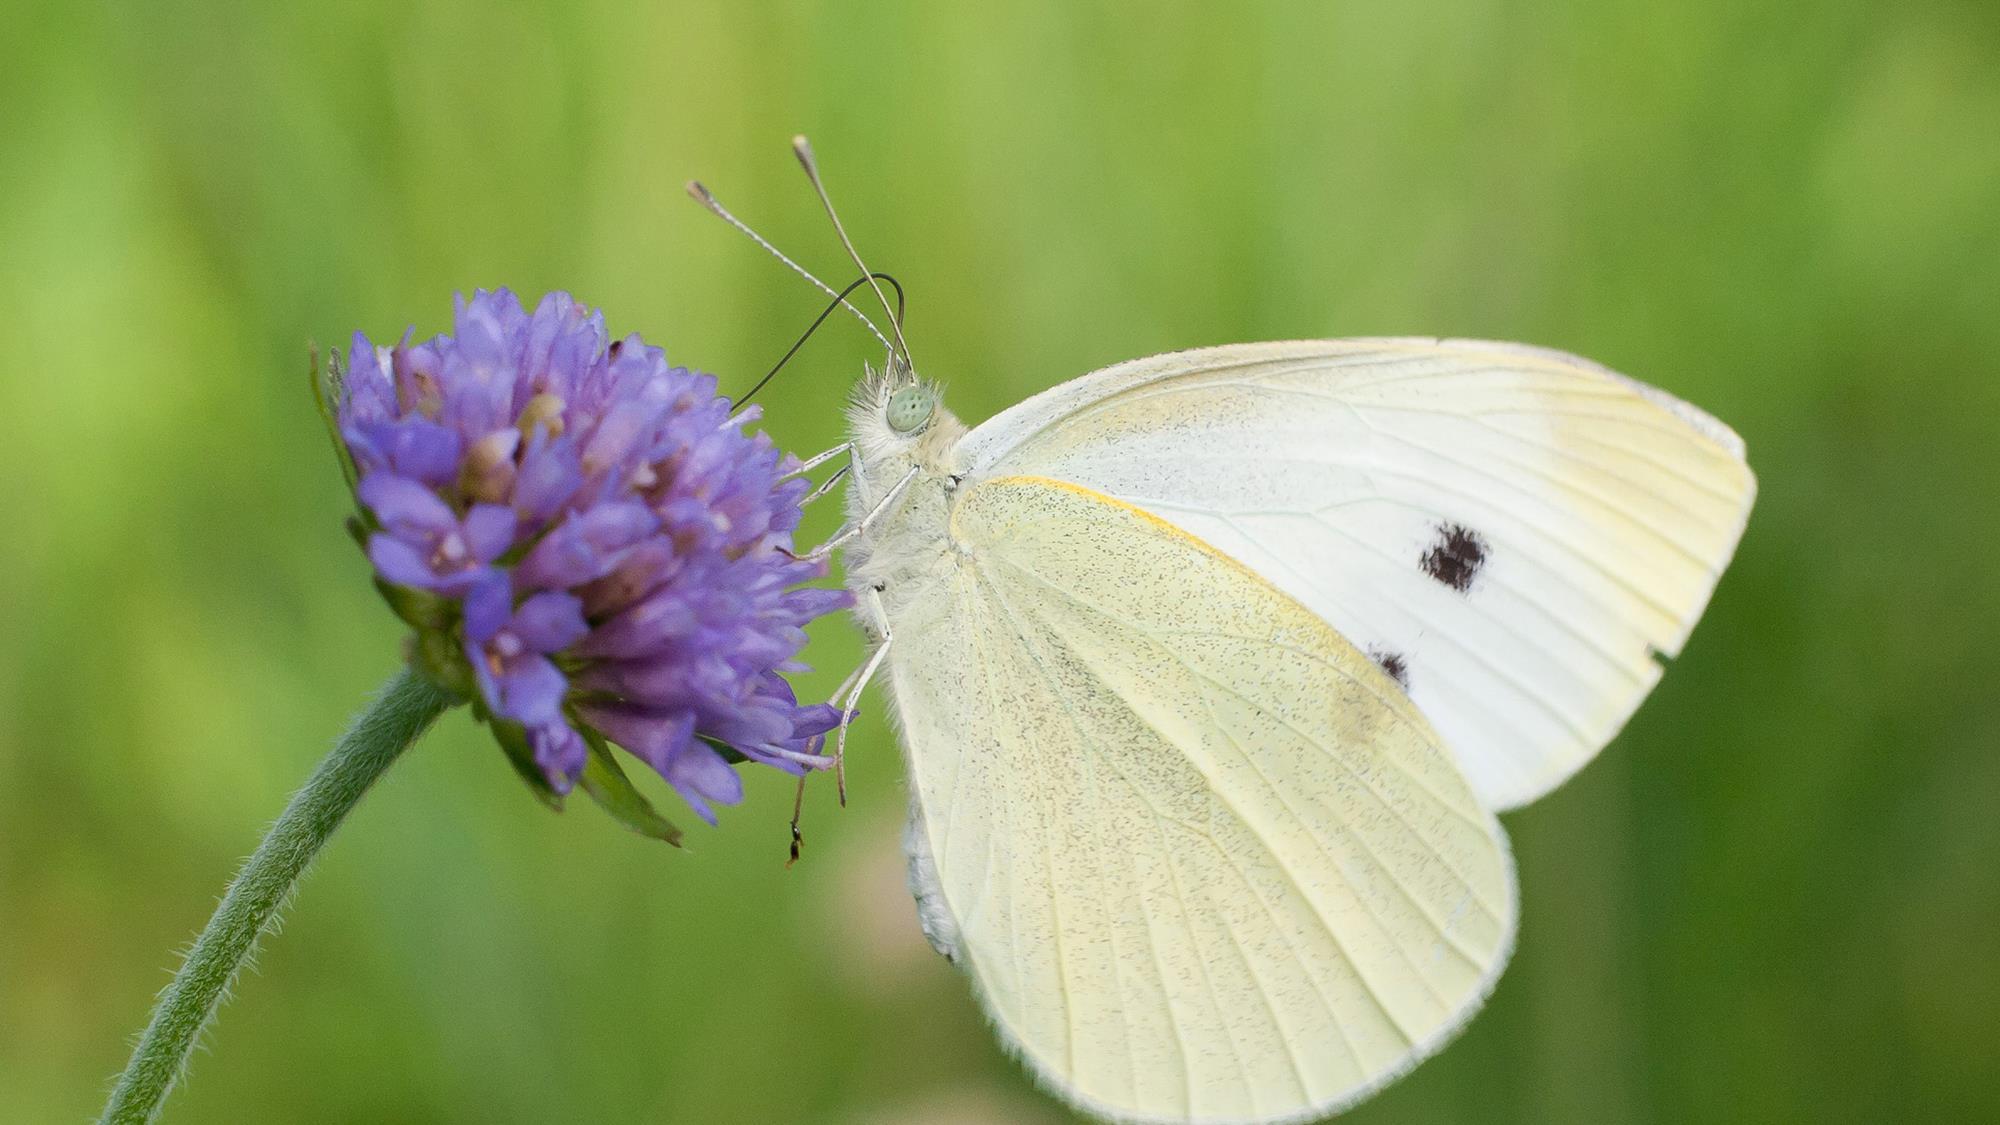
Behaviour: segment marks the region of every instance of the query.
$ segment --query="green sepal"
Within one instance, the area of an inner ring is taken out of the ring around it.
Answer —
[[[513,768],[537,799],[552,810],[559,812],[564,808],[564,796],[553,788],[535,758],[526,730],[518,723],[489,715],[483,705],[474,702],[475,715],[484,719]]]
[[[599,733],[579,723],[579,728],[588,748],[588,757],[580,779],[581,788],[606,812],[626,827],[639,834],[677,846],[682,846],[682,832],[659,814],[648,799],[636,789],[616,760],[611,749]]]
[[[451,600],[425,590],[391,584],[378,577],[373,581],[383,598],[403,621],[422,632],[441,633],[447,630],[454,620],[456,604]]]
[[[344,374],[341,370],[338,350],[329,348],[324,377],[320,370],[318,344],[314,342],[309,344],[309,382],[317,412],[325,428],[349,490],[353,490],[358,482],[358,470],[340,433],[334,405],[344,393]]]
[[[451,634],[419,628],[409,639],[406,652],[409,665],[434,685],[461,700],[474,699],[477,695],[477,687],[470,667]]]

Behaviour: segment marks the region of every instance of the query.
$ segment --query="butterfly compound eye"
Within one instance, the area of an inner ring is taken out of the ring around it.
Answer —
[[[891,429],[900,434],[912,434],[922,429],[929,422],[935,407],[935,397],[930,390],[918,385],[901,389],[892,395],[886,407],[886,419]]]

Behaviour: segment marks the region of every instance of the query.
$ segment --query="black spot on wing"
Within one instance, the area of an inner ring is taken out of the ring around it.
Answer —
[[[1458,592],[1467,592],[1487,558],[1487,544],[1476,532],[1460,524],[1448,523],[1439,526],[1437,540],[1419,562],[1427,575]]]
[[[1407,693],[1410,687],[1409,676],[1406,660],[1402,654],[1372,647],[1366,654]]]

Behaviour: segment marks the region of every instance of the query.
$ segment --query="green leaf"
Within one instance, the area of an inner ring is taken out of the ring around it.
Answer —
[[[487,723],[512,766],[531,791],[543,804],[558,812],[563,808],[563,796],[553,789],[535,758],[525,730],[520,724],[488,715]],[[484,714],[484,707],[478,707],[477,711]]]
[[[598,733],[586,727],[580,727],[590,752],[580,780],[584,790],[600,807],[626,827],[642,835],[681,847],[682,832],[659,814],[645,796],[639,793],[617,762],[610,747]]]

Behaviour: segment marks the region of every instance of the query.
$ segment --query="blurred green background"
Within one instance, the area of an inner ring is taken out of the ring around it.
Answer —
[[[0,1119],[75,1122],[94,1112],[148,1004],[234,866],[366,693],[394,667],[400,634],[341,527],[342,490],[304,389],[306,340],[442,330],[458,288],[567,289],[740,390],[818,310],[814,294],[680,195],[691,176],[828,275],[845,271],[785,144],[809,132],[856,238],[910,288],[913,350],[969,421],[1098,364],[1182,346],[1296,336],[1439,332],[1526,340],[1586,353],[1703,405],[1745,434],[1763,491],[1740,554],[1689,649],[1623,737],[1564,790],[1509,818],[1526,902],[1520,949],[1489,1007],[1445,1053],[1352,1115],[1356,1122],[1996,1121],[2000,1103],[2000,692],[1996,692],[2000,463],[2000,7],[1956,2],[1293,5],[392,3],[143,5],[10,0],[0,41],[0,808]],[[858,734],[850,809],[814,791],[806,863],[783,867],[789,788],[769,771],[687,855],[626,834],[584,802],[558,818],[537,807],[463,715],[448,718],[340,834],[166,1114],[168,1122],[976,1122],[1065,1120],[996,1050],[961,979],[922,944],[900,874],[901,768],[878,703]],[[798,452],[828,446],[866,338],[837,324],[766,397],[771,432]],[[827,693],[858,653],[846,622],[824,623],[803,692]]]

